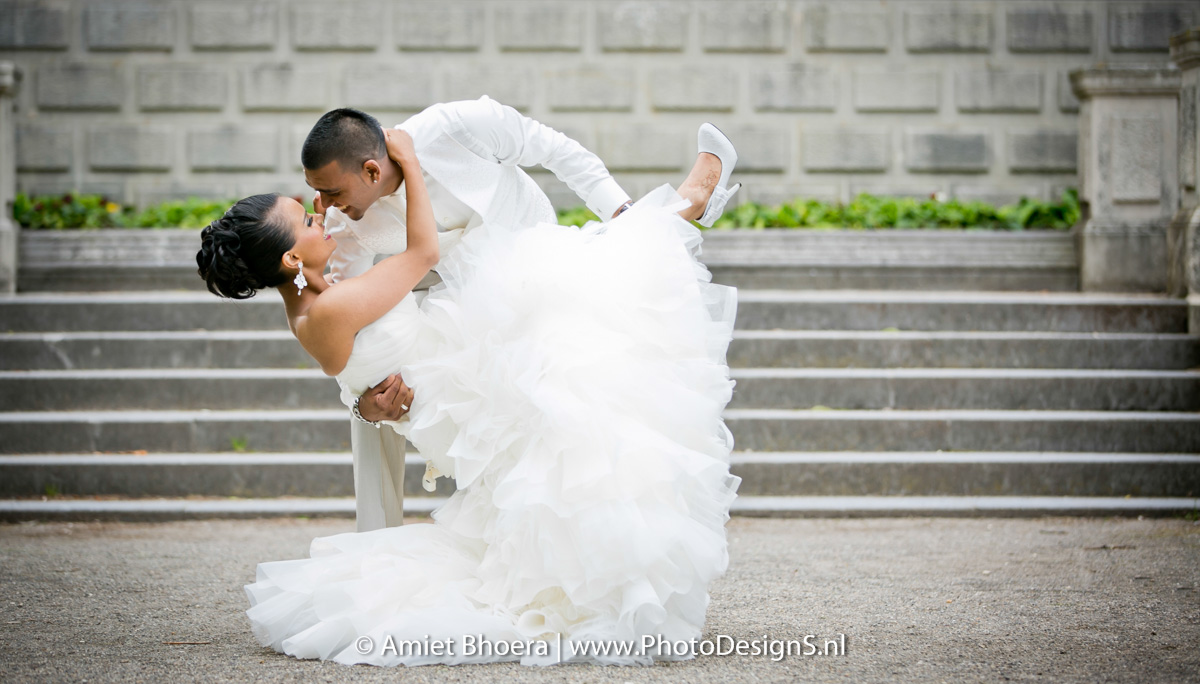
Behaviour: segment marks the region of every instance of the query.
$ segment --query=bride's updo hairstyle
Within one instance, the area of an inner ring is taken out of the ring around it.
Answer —
[[[259,289],[281,285],[289,280],[289,274],[281,268],[281,259],[284,253],[294,245],[294,237],[273,213],[279,194],[274,193],[250,196],[237,202],[222,216],[201,231],[201,247],[197,255],[198,273],[205,281],[210,292],[219,296],[235,299],[246,299],[255,295]]]

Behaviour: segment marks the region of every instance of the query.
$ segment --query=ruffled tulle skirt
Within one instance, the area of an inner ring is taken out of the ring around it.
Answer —
[[[427,354],[401,364],[402,377],[418,391],[403,432],[440,473],[455,478],[458,489],[425,523],[316,538],[306,559],[260,563],[254,583],[246,586],[253,632],[261,644],[292,656],[381,665],[484,662],[641,664],[694,657],[670,645],[701,637],[711,582],[726,571],[728,557],[724,525],[741,479],[728,472],[732,438],[721,417],[734,387],[725,360],[736,311],[736,290],[713,283],[698,259],[701,232],[673,213],[684,206],[670,186],[661,186],[614,220],[575,228],[547,224],[519,227],[484,225],[470,231],[438,267],[443,280],[420,305]]]

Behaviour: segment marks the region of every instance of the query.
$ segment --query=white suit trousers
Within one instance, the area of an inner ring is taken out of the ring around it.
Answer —
[[[403,521],[405,459],[407,440],[386,426],[376,427],[351,418],[351,442],[353,454],[353,472],[356,507],[356,532],[362,532],[401,525]]]

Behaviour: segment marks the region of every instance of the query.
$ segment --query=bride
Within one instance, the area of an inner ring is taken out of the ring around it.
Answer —
[[[416,390],[408,415],[384,425],[406,436],[430,464],[429,474],[455,477],[457,491],[432,514],[432,522],[314,538],[308,558],[260,563],[246,591],[253,634],[262,645],[299,658],[382,665],[516,661],[526,665],[578,662],[631,665],[692,658],[703,629],[710,583],[725,572],[728,561],[724,524],[741,479],[728,471],[733,439],[721,418],[734,386],[725,359],[736,309],[735,288],[717,285],[697,258],[701,235],[688,221],[703,213],[665,184],[610,221],[581,227],[482,225],[465,235],[441,261],[433,213],[410,137],[397,129],[388,133],[388,150],[407,178],[407,250],[381,261],[363,275],[331,285],[321,276],[335,244],[318,216],[291,199],[264,194],[243,199],[203,230],[198,272],[214,294],[241,299],[270,286],[280,291],[292,333],[328,374],[357,395],[396,371]],[[713,160],[700,153],[691,177],[707,176],[707,191],[723,186],[736,159],[722,159],[719,184]],[[411,290],[435,264],[442,278],[418,307]]]

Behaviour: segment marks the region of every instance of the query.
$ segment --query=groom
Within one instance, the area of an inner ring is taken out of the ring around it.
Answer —
[[[485,96],[478,99],[433,105],[397,126],[411,135],[431,199],[444,257],[465,231],[488,221],[528,226],[538,222],[556,223],[556,214],[546,195],[519,166],[542,165],[567,184],[595,214],[608,220],[633,204],[628,194],[617,184],[597,156],[569,137]],[[301,154],[307,183],[317,192],[313,208],[326,212],[326,226],[338,241],[326,277],[332,283],[361,274],[373,265],[376,256],[405,250],[405,196],[401,169],[386,156],[385,132],[375,118],[353,109],[336,109],[322,116],[307,136]],[[398,376],[391,376],[358,398],[343,389],[342,399],[352,410],[352,438],[358,532],[402,524],[405,439],[389,429],[379,427],[379,420],[401,420],[411,404],[413,393]],[[416,289],[425,291],[440,279],[433,271]]]

